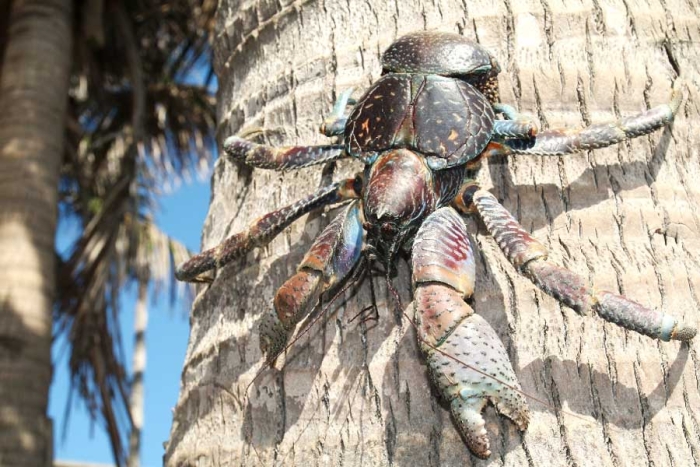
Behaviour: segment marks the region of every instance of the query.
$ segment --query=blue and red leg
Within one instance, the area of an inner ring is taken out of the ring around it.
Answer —
[[[295,146],[289,146],[277,147],[254,143],[246,139],[235,136],[231,136],[224,141],[224,150],[228,156],[235,160],[256,168],[280,170],[298,169],[348,157],[343,145]]]
[[[530,119],[519,113],[511,105],[500,103],[493,104],[494,111],[503,115],[507,119],[503,120],[495,120],[493,130],[495,139],[516,138],[523,138],[527,139],[534,138],[538,132],[537,126]]]
[[[343,144],[308,146],[289,146],[277,147],[255,143],[247,139],[236,136],[231,136],[224,141],[223,147],[227,155],[236,161],[242,162],[250,166],[257,168],[276,170],[284,170],[297,169],[320,164],[347,157]],[[337,136],[343,134],[347,120],[345,110],[347,106],[354,103],[350,96],[354,90],[350,88],[339,96],[330,115],[325,119],[320,128],[321,133],[327,136]]]
[[[517,137],[500,141],[502,146],[499,152],[503,154],[520,154],[554,156],[560,156],[609,146],[633,138],[648,134],[667,125],[673,120],[679,109],[683,99],[684,82],[678,78],[674,84],[671,98],[669,103],[658,106],[641,113],[609,123],[594,124],[584,128],[572,130],[552,129],[546,130],[527,137]],[[508,120],[503,123],[496,122],[505,127],[503,131],[523,131],[518,129],[508,130]]]
[[[261,347],[269,360],[273,360],[284,348],[297,323],[310,313],[322,294],[342,281],[359,261],[363,244],[363,231],[359,204],[356,200],[344,212],[336,217],[315,240],[312,246],[298,267],[296,274],[286,281],[277,291],[274,300],[274,310],[266,315],[260,323]]]
[[[344,133],[347,120],[347,116],[345,111],[348,105],[354,105],[355,101],[350,97],[353,91],[353,88],[349,88],[339,95],[335,103],[331,114],[325,119],[320,128],[320,132],[326,136],[338,136]]]
[[[247,230],[231,236],[215,247],[194,256],[177,267],[175,275],[178,280],[192,282],[211,282],[212,278],[202,275],[208,271],[216,269],[234,260],[243,256],[255,248],[265,246],[286,227],[306,213],[324,206],[360,197],[361,187],[361,177],[351,178],[322,188],[310,195],[296,202],[267,214],[253,221]]]

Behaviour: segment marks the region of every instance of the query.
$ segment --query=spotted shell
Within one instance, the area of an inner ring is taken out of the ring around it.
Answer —
[[[462,164],[478,156],[491,139],[494,119],[494,112],[488,99],[469,83],[458,79],[427,74],[390,73],[378,80],[358,102],[350,116],[345,131],[346,151],[370,164],[374,154],[393,148],[408,148],[424,154],[431,169],[438,170]]]

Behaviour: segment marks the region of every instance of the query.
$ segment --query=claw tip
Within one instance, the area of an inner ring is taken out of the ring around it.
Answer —
[[[697,333],[697,329],[689,326],[684,326],[678,330],[674,331],[672,335],[672,339],[682,341],[689,341],[694,338]]]

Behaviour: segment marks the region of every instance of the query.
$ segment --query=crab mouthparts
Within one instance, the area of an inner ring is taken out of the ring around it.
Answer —
[[[368,231],[385,242],[389,242],[403,232],[411,230],[414,225],[419,225],[422,218],[435,207],[436,199],[431,172],[423,158],[408,150],[400,149],[380,154],[369,175],[367,184],[363,197],[364,210],[367,222]]]

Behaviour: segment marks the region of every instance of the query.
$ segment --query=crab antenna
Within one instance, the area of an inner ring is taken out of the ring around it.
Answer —
[[[404,313],[403,308],[400,297],[398,293],[391,280],[389,271],[387,271],[385,278],[387,287],[391,294],[394,304],[396,308],[395,312],[397,313],[397,317]]]

